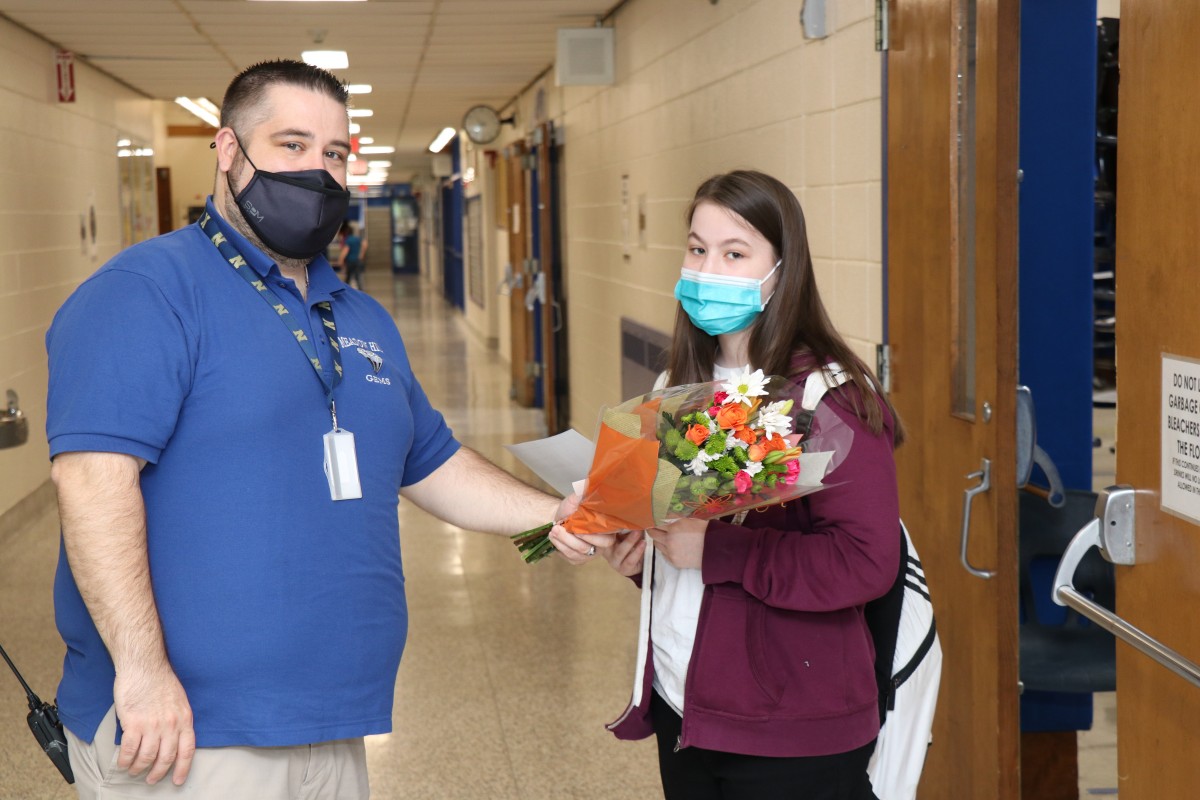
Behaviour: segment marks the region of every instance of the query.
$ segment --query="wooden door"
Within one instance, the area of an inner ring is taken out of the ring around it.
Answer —
[[[534,380],[530,366],[533,362],[533,320],[525,305],[525,297],[529,287],[530,276],[527,269],[529,254],[528,228],[529,222],[526,206],[526,173],[523,163],[525,152],[523,144],[516,144],[510,149],[508,157],[508,224],[509,260],[515,277],[510,296],[510,320],[512,397],[520,406],[532,406],[534,399]]]
[[[892,398],[907,427],[909,441],[897,451],[902,513],[912,531],[928,577],[945,657],[934,735],[919,793],[922,800],[1005,800],[1019,797],[1018,615],[1015,471],[1017,77],[1019,0],[899,0],[891,4],[891,40],[887,60],[887,285]],[[978,485],[985,458],[989,464],[990,489],[973,498],[967,559],[974,569],[993,573],[989,579],[969,573],[960,560],[965,490]]]
[[[538,168],[537,166],[538,193],[540,272],[544,287],[544,300],[541,304],[542,356],[541,379],[543,383],[543,392],[545,417],[548,433],[561,432],[558,384],[558,332],[562,325],[562,309],[559,297],[558,277],[561,273],[555,236],[557,195],[551,163],[554,145],[552,125],[544,122],[540,127],[541,144],[537,149]]]
[[[1177,477],[1161,468],[1164,394],[1196,399],[1195,391],[1174,389],[1162,370],[1164,354],[1183,360],[1200,360],[1200,332],[1197,328],[1200,289],[1196,277],[1196,216],[1200,203],[1200,110],[1195,101],[1196,76],[1200,73],[1200,4],[1150,0],[1122,4],[1117,216],[1117,482],[1136,487],[1136,566],[1117,568],[1117,614],[1189,659],[1200,662],[1200,628],[1194,618],[1200,602],[1200,523],[1166,513],[1160,508]],[[1117,643],[1119,797],[1123,800],[1161,800],[1194,797],[1200,780],[1200,691],[1131,647]],[[1192,423],[1200,416],[1182,408],[1175,415]],[[1178,439],[1194,446],[1199,439],[1185,432]],[[1182,460],[1193,465],[1200,460],[1186,455]],[[1194,468],[1183,467],[1184,476],[1196,474]]]
[[[173,217],[173,201],[171,187],[171,172],[169,167],[156,167],[156,186],[158,234],[170,233],[175,228]]]

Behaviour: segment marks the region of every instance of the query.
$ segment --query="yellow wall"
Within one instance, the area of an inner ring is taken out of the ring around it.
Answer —
[[[599,405],[620,401],[619,320],[622,315],[669,333],[676,304],[672,295],[683,253],[685,209],[698,183],[712,174],[738,168],[756,168],[777,176],[796,192],[805,210],[820,290],[837,326],[864,359],[874,364],[874,346],[882,340],[881,56],[874,49],[874,3],[869,0],[829,0],[831,36],[821,40],[806,40],[799,19],[800,4],[789,0],[723,0],[715,5],[697,0],[632,0],[608,23],[615,27],[617,82],[611,87],[555,87],[553,73],[531,88],[517,102],[518,127],[489,147],[501,147],[534,126],[535,94],[543,90],[545,113],[564,129],[563,189],[565,193],[564,248],[570,339],[571,421],[587,429]],[[644,244],[639,242],[636,216],[641,195],[647,212]],[[629,175],[629,208],[621,209],[622,175]],[[492,271],[502,266],[504,252],[498,235]],[[507,338],[506,312],[500,312],[502,352]],[[628,214],[628,259],[622,216]]]
[[[77,102],[58,104],[53,47],[0,19],[0,145],[6,156],[0,163],[0,317],[0,399],[7,388],[17,390],[31,426],[28,444],[0,451],[0,515],[47,480],[49,467],[44,431],[47,375],[44,336],[55,311],[72,290],[120,248],[117,140],[126,136],[150,145],[162,140],[155,124],[155,104],[81,63],[75,65]],[[98,231],[93,255],[91,243],[80,245],[80,219],[94,202]]]

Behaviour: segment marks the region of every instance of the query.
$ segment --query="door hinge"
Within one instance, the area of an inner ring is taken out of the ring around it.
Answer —
[[[526,364],[526,376],[529,378],[540,378],[542,374],[542,366],[539,362],[527,361]]]
[[[889,30],[890,26],[889,9],[889,0],[875,0],[875,50],[879,52],[884,52],[889,50]]]
[[[881,344],[876,346],[876,374],[881,384],[882,391],[886,394],[891,392],[891,376],[890,345],[885,344]]]

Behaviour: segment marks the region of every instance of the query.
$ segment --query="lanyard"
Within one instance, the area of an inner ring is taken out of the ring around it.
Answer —
[[[321,363],[313,344],[283,303],[266,283],[255,275],[242,255],[218,228],[206,210],[198,222],[207,237],[232,267],[248,284],[252,286],[293,335],[314,369],[318,378],[326,392],[333,420],[333,428],[337,429],[336,407],[333,399],[334,390],[343,377],[339,343],[337,339],[336,327],[330,301],[325,301],[315,304],[330,341],[334,370],[332,385],[326,384]]]

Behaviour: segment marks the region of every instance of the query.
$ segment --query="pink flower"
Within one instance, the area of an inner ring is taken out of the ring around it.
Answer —
[[[797,481],[800,470],[798,460],[791,460],[786,463],[787,471],[783,478],[786,485],[792,485]]]
[[[723,391],[719,391],[714,394],[714,403],[718,405],[724,404],[728,397],[728,393]]]
[[[749,491],[753,483],[751,476],[746,471],[742,470],[735,475],[734,483],[737,493],[741,494]]]
[[[715,418],[720,410],[720,405],[713,405],[707,412],[709,416]]]

